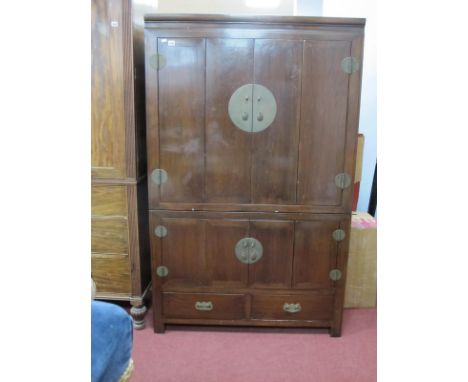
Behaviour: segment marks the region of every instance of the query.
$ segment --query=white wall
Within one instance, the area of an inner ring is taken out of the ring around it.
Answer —
[[[158,5],[158,12],[163,13],[209,13],[235,15],[293,15],[295,7],[295,0],[195,0],[159,0]],[[254,8],[255,3],[260,6]]]

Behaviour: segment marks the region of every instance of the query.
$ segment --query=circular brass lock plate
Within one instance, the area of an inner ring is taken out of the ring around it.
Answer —
[[[263,255],[263,247],[261,243],[257,239],[248,237],[242,239],[238,241],[235,247],[235,254],[239,261],[245,264],[251,264],[255,263],[261,259]]]
[[[234,124],[236,126],[242,130],[248,132],[252,132],[252,104],[253,88],[253,84],[245,84],[234,91],[229,101],[228,108],[228,112],[231,120]]]
[[[274,96],[270,90],[264,86],[256,84],[245,84],[237,89],[232,95],[229,101],[228,108],[228,113],[233,124],[242,130],[250,133],[262,131],[270,126],[276,117],[277,107],[276,101]]]

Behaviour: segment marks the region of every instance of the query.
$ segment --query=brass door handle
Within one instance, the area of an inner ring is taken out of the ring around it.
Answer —
[[[301,307],[300,303],[285,303],[283,306],[283,310],[290,313],[295,313],[300,312],[302,308]]]
[[[211,301],[206,301],[208,302],[202,301],[197,301],[195,304],[195,309],[201,311],[209,311],[213,310],[213,305]]]

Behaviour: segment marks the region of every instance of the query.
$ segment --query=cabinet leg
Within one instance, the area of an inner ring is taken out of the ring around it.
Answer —
[[[154,332],[157,333],[161,333],[161,334],[165,332],[165,324],[161,322],[155,322],[154,327]]]
[[[134,321],[134,328],[138,330],[144,328],[145,324],[144,318],[147,310],[146,306],[142,303],[139,303],[131,306],[130,313]]]
[[[330,336],[333,337],[341,337],[341,326],[332,326],[330,329]]]

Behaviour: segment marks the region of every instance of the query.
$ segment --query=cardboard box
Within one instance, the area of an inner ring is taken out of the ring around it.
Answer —
[[[353,212],[351,227],[347,274],[345,296],[345,308],[376,308],[377,286],[377,222],[371,215],[365,212]]]
[[[357,144],[356,159],[356,163],[353,190],[353,195],[352,208],[354,212],[357,208],[358,200],[359,199],[360,183],[362,176],[363,158],[363,154],[365,139],[363,134],[358,134]]]

